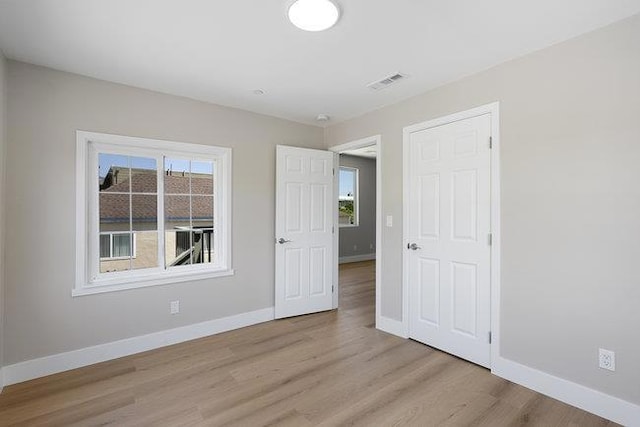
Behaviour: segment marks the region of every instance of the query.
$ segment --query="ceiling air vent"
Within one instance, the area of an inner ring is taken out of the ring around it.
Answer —
[[[409,76],[399,73],[395,73],[380,80],[369,84],[368,83],[367,87],[373,90],[380,90],[408,77]]]

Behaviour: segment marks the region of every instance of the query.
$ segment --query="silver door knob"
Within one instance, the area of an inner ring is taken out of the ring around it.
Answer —
[[[277,243],[282,244],[286,243],[291,242],[291,240],[287,240],[283,238],[279,238],[277,241]]]
[[[422,249],[415,243],[409,243],[411,244],[407,244],[407,249],[415,250]]]

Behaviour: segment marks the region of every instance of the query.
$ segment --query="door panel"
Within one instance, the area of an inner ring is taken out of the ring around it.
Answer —
[[[301,287],[304,279],[302,274],[303,258],[302,250],[298,248],[285,248],[284,251],[285,273],[284,277],[286,285],[285,299],[288,300],[296,299],[301,297]]]
[[[419,182],[420,188],[418,189],[420,200],[420,210],[418,216],[420,223],[419,236],[423,238],[432,238],[437,239],[439,235],[439,202],[440,198],[439,191],[439,174],[432,174],[420,177]]]
[[[477,337],[477,265],[456,262],[451,262],[452,307],[453,311],[452,316],[452,326],[455,331],[474,337]]]
[[[324,268],[327,262],[326,251],[325,247],[312,247],[310,250],[310,277],[311,281],[310,286],[310,293],[311,297],[325,295],[327,292],[326,286],[327,280],[325,268]]]
[[[419,270],[419,277],[420,289],[419,293],[420,305],[420,320],[437,326],[439,323],[439,308],[440,278],[440,264],[438,260],[422,258],[418,260]]]
[[[332,309],[333,300],[332,290],[333,264],[333,153],[325,151],[282,146],[277,146],[276,183],[276,259],[275,308],[276,318],[292,316]]]
[[[488,238],[490,231],[490,153],[489,144],[491,116],[488,114],[435,127],[409,133],[408,180],[408,229],[407,243],[415,243],[415,249],[408,249],[407,268],[409,287],[409,337],[484,366],[490,366],[489,332],[490,328],[490,247]]]
[[[477,241],[477,235],[477,174],[477,170],[465,170],[452,173],[453,180],[452,199],[452,238],[456,240]]]

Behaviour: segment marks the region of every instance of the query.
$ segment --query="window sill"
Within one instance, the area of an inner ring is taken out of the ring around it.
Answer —
[[[183,282],[196,281],[220,277],[233,276],[235,273],[233,269],[226,269],[222,270],[218,270],[202,272],[196,272],[176,273],[164,275],[158,277],[157,275],[137,278],[125,283],[120,283],[110,284],[97,282],[93,284],[88,284],[82,287],[77,287],[72,290],[72,297],[76,297],[102,293],[122,291],[147,287],[165,285]]]

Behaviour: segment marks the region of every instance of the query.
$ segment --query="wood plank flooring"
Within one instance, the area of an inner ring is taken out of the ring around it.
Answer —
[[[615,424],[494,376],[484,369],[418,343],[381,332],[374,328],[375,293],[373,261],[342,265],[340,271],[341,310],[270,322],[6,387],[0,398],[0,425],[39,426],[321,426],[513,426],[611,426]]]

